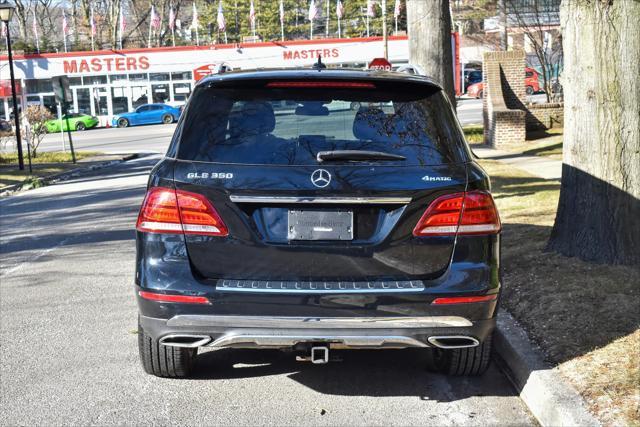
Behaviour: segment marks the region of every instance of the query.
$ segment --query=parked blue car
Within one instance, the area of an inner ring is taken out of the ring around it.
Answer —
[[[117,115],[112,118],[112,126],[122,128],[130,126],[149,124],[158,124],[162,123],[167,124],[177,121],[180,115],[180,109],[164,104],[146,104],[138,107],[135,111]]]

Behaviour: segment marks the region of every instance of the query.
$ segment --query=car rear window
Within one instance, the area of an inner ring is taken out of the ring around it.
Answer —
[[[178,159],[195,161],[267,165],[318,165],[317,153],[321,151],[346,150],[377,151],[405,156],[405,160],[379,160],[375,163],[406,165],[435,165],[464,161],[460,145],[462,140],[450,106],[440,90],[425,85],[397,86],[392,89],[310,88],[288,87],[271,88],[251,85],[248,87],[199,87],[194,92],[178,132]]]

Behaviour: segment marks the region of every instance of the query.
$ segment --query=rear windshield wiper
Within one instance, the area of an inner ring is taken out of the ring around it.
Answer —
[[[318,152],[316,157],[318,162],[335,161],[356,161],[379,160],[406,160],[406,157],[401,155],[377,151],[357,150],[334,150],[332,151],[322,151]]]

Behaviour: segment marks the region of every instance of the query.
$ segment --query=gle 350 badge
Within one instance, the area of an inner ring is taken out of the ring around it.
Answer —
[[[191,173],[187,173],[187,179],[233,179],[233,173],[225,172],[195,172]]]

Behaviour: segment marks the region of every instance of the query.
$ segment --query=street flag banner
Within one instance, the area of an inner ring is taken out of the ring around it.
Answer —
[[[253,1],[252,0],[250,4],[249,19],[252,30],[254,39],[255,39],[256,33],[256,14]]]
[[[150,19],[151,25],[155,30],[160,29],[161,24],[161,20],[160,15],[156,13],[155,8],[156,7],[152,6],[151,13],[151,17]]]
[[[95,43],[94,41],[96,33],[96,27],[94,18],[94,14],[93,7],[91,7],[90,16],[90,21],[91,43],[91,47],[92,51],[95,50]]]
[[[35,13],[35,9],[34,7],[33,14],[33,23],[32,27],[34,35],[37,52],[38,53],[40,53],[39,40],[37,21]]]
[[[399,0],[395,0],[394,12],[395,28],[395,32],[396,36],[398,32],[398,18],[400,17],[401,11],[401,1]]]
[[[279,14],[281,30],[281,40],[284,41],[284,4],[283,0],[280,0],[279,9]]]
[[[2,37],[6,38],[8,33],[7,32],[7,26],[4,21],[1,21],[0,24],[0,32],[2,36]]]
[[[168,25],[172,35],[172,43],[175,48],[175,35],[176,19],[175,12],[173,7],[170,8],[169,16],[169,20]]]
[[[62,13],[63,17],[62,24],[62,31],[65,36],[69,35],[69,28],[67,20],[65,11],[63,9]]]
[[[316,18],[318,14],[318,11],[315,2],[315,0],[311,0],[309,10],[308,17],[309,21],[313,22]]]
[[[62,26],[63,40],[65,54],[68,51],[67,46],[67,36],[69,32],[69,29],[65,11],[64,12],[64,8],[62,12],[63,16]]]
[[[193,14],[191,26],[191,29],[195,30],[196,38],[196,44],[199,45],[199,34],[198,29],[199,25],[198,18],[198,14],[196,4],[194,0],[193,5]]]
[[[375,12],[374,5],[372,0],[367,0],[366,19],[366,33],[368,38],[370,35],[370,18],[376,17],[375,16]]]
[[[170,8],[169,15],[168,25],[170,30],[174,30],[175,28],[175,13],[173,8]]]
[[[373,0],[367,0],[367,11],[366,13],[368,17],[373,18],[376,16],[375,6]]]
[[[222,1],[220,0],[219,2],[217,14],[217,22],[218,30],[223,32],[226,31],[226,24],[223,11]]]
[[[310,39],[313,39],[313,29],[314,21],[318,15],[318,11],[315,2],[315,0],[311,0],[309,9],[308,14],[308,18],[310,22]]]
[[[97,30],[95,22],[94,15],[93,7],[91,7],[90,18],[90,25],[91,35],[94,36],[97,34]]]
[[[123,47],[123,34],[126,28],[126,23],[122,7],[122,3],[119,12],[119,42],[120,48],[122,51]]]
[[[338,25],[338,38],[341,38],[341,20],[344,15],[344,8],[341,0],[337,0],[336,8],[336,12]]]

